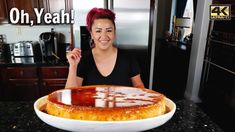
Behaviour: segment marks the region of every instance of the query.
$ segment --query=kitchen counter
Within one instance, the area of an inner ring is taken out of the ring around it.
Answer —
[[[175,102],[177,107],[175,113],[171,119],[163,125],[154,129],[149,130],[149,132],[189,132],[189,131],[194,132],[223,132],[223,130],[208,117],[196,104],[191,101],[187,100],[180,100]],[[40,131],[44,132],[49,131],[54,131],[63,132],[63,131],[48,125],[39,119],[34,111],[33,106],[34,102],[30,101],[26,101],[8,102],[1,101],[0,104],[0,127],[1,131]],[[138,126],[136,127],[140,127],[142,126]]]

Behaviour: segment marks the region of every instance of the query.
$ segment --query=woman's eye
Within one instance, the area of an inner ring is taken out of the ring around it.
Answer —
[[[96,33],[100,33],[101,31],[100,30],[96,30]]]
[[[112,32],[112,30],[107,30],[107,32]]]

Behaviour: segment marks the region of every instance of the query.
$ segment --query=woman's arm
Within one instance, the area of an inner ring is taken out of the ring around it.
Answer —
[[[68,77],[66,83],[65,88],[73,88],[80,87],[82,85],[83,79],[83,78],[77,76],[77,67],[71,67],[70,65],[69,70]]]
[[[145,88],[145,87],[141,79],[140,74],[137,75],[131,78],[132,83],[133,87],[144,88]]]
[[[77,76],[77,68],[79,61],[80,63],[81,55],[81,50],[77,48],[75,48],[70,52],[68,53],[67,57],[69,64],[69,71],[67,81],[65,87],[66,88],[78,87],[82,85],[83,79],[83,78]]]

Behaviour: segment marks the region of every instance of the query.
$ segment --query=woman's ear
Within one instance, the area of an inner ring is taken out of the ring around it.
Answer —
[[[91,31],[89,32],[90,34],[92,40],[94,38],[92,32]]]

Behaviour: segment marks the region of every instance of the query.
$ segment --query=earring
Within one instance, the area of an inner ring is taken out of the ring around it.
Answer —
[[[95,46],[94,40],[92,39],[90,39],[89,46],[90,44],[90,48],[94,48]]]

